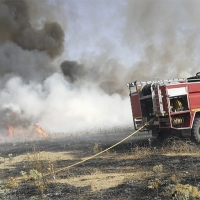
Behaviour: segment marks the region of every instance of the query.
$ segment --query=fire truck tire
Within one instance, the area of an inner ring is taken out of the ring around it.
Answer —
[[[180,133],[179,131],[168,130],[166,131],[160,131],[157,138],[163,146],[166,142],[167,140],[167,143],[171,143],[168,141],[173,141],[179,139],[177,138],[181,138]]]
[[[200,117],[196,118],[195,117],[193,124],[192,132],[191,139],[198,143],[200,143]]]

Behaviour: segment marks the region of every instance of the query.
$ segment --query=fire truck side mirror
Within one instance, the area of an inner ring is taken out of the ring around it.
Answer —
[[[200,72],[198,72],[197,71],[196,76],[199,76],[200,78]]]

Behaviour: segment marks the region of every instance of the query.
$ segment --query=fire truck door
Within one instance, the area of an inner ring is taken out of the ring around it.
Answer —
[[[190,83],[192,84],[188,84],[189,97],[190,105],[190,109],[193,110],[200,109],[200,83]]]
[[[142,114],[140,101],[139,94],[137,91],[136,93],[134,93],[130,94],[131,105],[132,109],[133,118],[142,118]]]

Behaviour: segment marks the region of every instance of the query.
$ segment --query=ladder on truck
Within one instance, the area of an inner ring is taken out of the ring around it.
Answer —
[[[163,117],[165,112],[164,110],[163,107],[163,102],[162,100],[163,98],[160,87],[160,82],[158,78],[156,81],[152,83],[151,87],[152,99],[154,114],[157,115],[161,114]]]

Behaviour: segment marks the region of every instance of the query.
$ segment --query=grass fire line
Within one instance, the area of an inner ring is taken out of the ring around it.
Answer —
[[[132,136],[141,130],[152,121],[156,118],[154,118],[144,124],[143,126],[138,129],[134,132],[129,135],[125,138],[118,142],[106,149],[90,157],[78,162],[73,164],[69,166],[64,167],[55,171],[54,172],[55,175],[57,173],[63,171],[67,169],[69,169],[80,164],[92,159],[98,156],[111,149],[123,142],[125,141]],[[53,174],[51,173],[46,173],[48,174],[44,174],[43,177],[45,177]],[[20,180],[24,178],[23,177],[20,177],[16,178],[16,180]]]
[[[41,137],[48,137],[48,134],[38,125],[34,125],[35,130],[39,133]]]
[[[9,137],[13,137],[13,126],[11,125],[7,125],[8,129]]]

